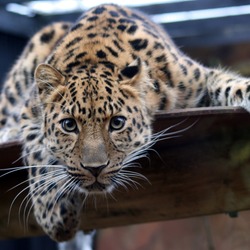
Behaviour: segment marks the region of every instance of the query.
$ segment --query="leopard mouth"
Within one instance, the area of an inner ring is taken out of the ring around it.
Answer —
[[[106,184],[100,182],[96,179],[95,181],[88,185],[86,185],[86,182],[80,178],[81,179],[75,180],[75,183],[77,187],[78,188],[74,190],[77,190],[82,193],[89,194],[99,194],[108,193],[112,191],[113,189],[114,188],[112,183]]]
[[[87,168],[84,169],[88,171],[84,173],[82,171],[78,171],[78,169],[74,167],[67,166],[67,173],[70,177],[74,179],[75,184],[78,188],[74,190],[77,190],[82,193],[92,194],[96,194],[111,193],[114,188],[115,184],[113,181],[114,177],[119,171],[120,170],[110,171],[108,172],[103,175],[101,172],[97,174],[93,173],[93,171],[89,171]]]

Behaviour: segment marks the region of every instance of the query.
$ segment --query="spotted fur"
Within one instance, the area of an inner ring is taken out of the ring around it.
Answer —
[[[21,138],[23,142],[23,156],[25,165],[30,166],[29,173],[30,192],[36,219],[48,235],[59,242],[70,239],[78,229],[81,208],[87,195],[92,194],[110,192],[118,185],[125,185],[133,173],[126,170],[133,160],[140,157],[151,142],[151,126],[155,112],[159,110],[170,110],[189,107],[223,105],[238,105],[246,107],[249,111],[249,96],[250,88],[249,79],[243,78],[233,73],[217,69],[206,68],[182,53],[163,30],[143,15],[131,9],[113,5],[103,5],[92,9],[83,14],[75,24],[57,23],[44,28],[32,38],[8,76],[1,97],[1,108],[0,112],[1,140]]]

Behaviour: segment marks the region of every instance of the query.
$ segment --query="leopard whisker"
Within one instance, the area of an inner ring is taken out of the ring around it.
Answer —
[[[126,163],[122,165],[121,169],[136,168],[142,168],[141,164],[137,162],[132,161],[127,163]]]
[[[70,179],[72,180],[71,183],[71,187],[66,187],[69,189],[64,193],[67,193],[67,197],[68,197],[72,194],[76,193],[77,188],[76,183],[78,182],[75,177],[71,176]]]
[[[35,153],[36,153],[43,150],[45,147],[42,147],[38,149],[30,152],[26,154],[22,154],[22,156],[21,156],[11,163],[13,164],[17,163],[17,162],[25,157],[27,157],[27,156],[32,154]]]
[[[101,197],[104,197],[106,202],[106,207],[108,213],[109,211],[109,206],[107,194],[109,192],[104,192],[104,195]],[[111,197],[112,197],[112,196],[111,195]]]
[[[89,197],[89,193],[87,192],[84,193],[85,196],[81,204],[81,207],[84,207],[85,203]]]
[[[38,180],[40,181],[43,181],[45,179],[49,176],[54,176],[52,175],[56,172],[61,172],[62,170],[60,169],[58,170],[53,171],[53,173],[51,172],[47,173],[39,174],[39,178],[40,177],[42,178]],[[26,179],[28,180],[23,181],[11,188],[6,191],[7,192],[8,192],[24,184],[33,180],[37,178],[36,176],[34,177]]]
[[[150,184],[151,184],[147,177],[143,175],[140,173],[136,172],[123,169],[118,173],[124,174],[127,178],[127,176],[135,178],[146,181]]]
[[[28,220],[31,212],[36,202],[39,198],[39,196],[35,197],[36,194],[37,196],[38,191],[46,185],[46,186],[50,186],[53,183],[57,183],[57,184],[63,181],[64,181],[64,179],[68,178],[68,174],[67,176],[64,172],[64,175],[60,175],[57,177],[53,177],[55,178],[51,179],[46,183],[42,186],[38,187],[35,191],[35,193],[33,190],[33,194],[30,193],[31,197],[32,196],[29,200],[33,199],[32,202],[32,204],[28,211],[26,218],[26,220],[25,224],[28,225]],[[24,215],[26,214],[26,210],[28,205],[28,202],[25,207]],[[52,186],[48,189],[50,190],[53,189],[54,186]],[[35,199],[32,198],[36,197],[35,198]],[[27,226],[26,227],[27,229]]]
[[[23,188],[14,198],[11,203],[9,210],[8,217],[8,225],[10,222],[10,217],[13,205],[20,195],[30,188],[28,185],[27,187]],[[23,184],[28,181],[30,180],[25,180],[25,181],[18,184],[7,191],[7,192],[14,189],[19,186]],[[39,180],[33,183],[33,185],[34,185],[40,182],[41,181],[39,178]],[[42,181],[46,178],[45,177],[41,179],[43,180]],[[50,175],[49,176],[50,178]]]
[[[52,212],[54,210],[55,206],[57,203],[66,192],[64,191],[67,190],[68,186],[70,186],[73,181],[72,177],[70,177],[56,192],[53,199],[54,200],[54,204],[52,208]],[[67,174],[67,178],[69,177]]]
[[[127,193],[129,191],[128,187],[130,187],[134,190],[138,190],[138,188],[135,182],[133,181],[129,178],[125,179],[127,180],[123,179],[120,178],[120,180],[124,185],[128,186],[126,189]]]
[[[137,178],[145,180],[149,183],[150,183],[148,179],[144,176],[136,172],[133,172],[124,170],[125,168],[134,167],[134,165],[136,165],[135,161],[141,158],[147,158],[150,162],[150,158],[148,156],[148,152],[151,151],[155,153],[160,157],[159,153],[154,149],[152,149],[152,147],[155,143],[163,140],[175,138],[181,136],[180,133],[187,131],[189,129],[196,124],[196,120],[194,123],[187,127],[173,132],[168,132],[172,129],[180,125],[186,121],[186,118],[185,120],[179,123],[169,127],[165,129],[150,136],[151,138],[148,143],[145,144],[131,152],[124,160],[122,166],[122,168],[117,177],[118,177],[120,182],[118,183],[124,182],[127,184],[132,182],[136,187],[137,189],[137,185],[141,185],[140,183],[136,182],[129,177]]]
[[[115,189],[119,189],[117,188],[122,187],[128,192],[128,188],[127,185],[125,185],[124,181],[119,178],[119,176],[115,176],[117,177],[113,177],[112,180],[113,183],[112,184],[114,185]]]
[[[57,169],[47,172],[41,174],[40,172],[39,177],[40,178],[36,181],[32,182],[34,180],[38,178],[37,176],[31,177],[33,178],[28,178],[28,180],[24,181],[21,183],[10,189],[13,189],[22,184],[23,184],[28,181],[30,184],[31,185],[35,185],[40,182],[43,181],[41,182],[48,180],[46,179],[51,180],[48,178],[55,177],[53,176],[57,177],[58,175],[65,174],[65,172],[61,169]],[[38,188],[42,187],[47,183],[45,182],[41,184]]]
[[[151,148],[154,144],[160,141],[175,138],[181,136],[180,133],[184,132],[188,130],[195,125],[198,121],[197,119],[194,123],[183,129],[178,130],[173,132],[170,132],[168,131],[184,123],[187,119],[186,119],[182,121],[165,129],[150,136],[150,140],[145,144],[132,151],[124,160],[123,163],[125,166],[126,164],[139,159],[141,158],[148,157],[148,152],[149,150],[155,152],[159,156],[158,152],[155,150]]]
[[[154,136],[158,137],[158,135],[166,134],[167,131],[168,132],[170,130],[171,130],[181,125],[187,121],[188,119],[189,118],[185,118],[185,119],[175,124],[168,127],[167,128],[153,134],[151,135]],[[175,133],[183,132],[189,129],[197,123],[198,119],[196,121],[186,128],[179,130],[171,132],[168,133],[167,134],[172,133],[177,134]]]
[[[123,180],[128,180],[132,183],[135,184],[136,189],[138,189],[137,185],[141,187],[143,186],[137,181],[133,179],[137,178],[134,176],[128,175],[128,174],[123,172],[123,173],[120,174],[123,175],[119,177],[125,179]],[[138,176],[137,179],[140,179]]]
[[[112,192],[106,192],[105,195],[109,195],[116,203],[117,201],[117,200],[114,196]],[[118,186],[115,182],[114,184],[114,188],[115,190]]]
[[[10,168],[8,168],[0,169],[0,171],[8,171],[8,172],[1,175],[0,178],[1,178],[8,175],[18,171],[25,170],[25,169],[28,170],[32,168],[39,168],[37,169],[46,167],[55,168],[65,169],[68,168],[62,165],[33,165],[31,166],[21,166]]]
[[[11,203],[10,206],[8,214],[8,218],[7,223],[9,226],[10,222],[11,212],[14,204],[18,197],[27,190],[29,189],[29,186],[26,187],[19,192],[14,198]]]
[[[115,177],[115,181],[121,186],[126,187],[124,188],[128,191],[127,185],[134,189],[138,189],[139,188],[137,187],[142,185],[136,181],[131,179],[130,176],[128,176],[124,174],[119,172]]]
[[[41,185],[35,189],[35,190],[32,195],[30,191],[23,200],[19,208],[19,217],[21,217],[21,209],[26,199],[26,204],[23,211],[23,220],[24,228],[28,228],[28,218],[29,216],[27,216],[27,220],[25,220],[26,212],[30,203],[32,204],[28,212],[28,215],[32,209],[33,205],[36,202],[31,202],[33,198],[38,193],[44,188],[47,186],[48,186],[48,192],[53,189],[55,183],[61,179],[63,175],[61,174],[57,174],[54,178],[48,181],[42,185]],[[36,198],[35,201],[37,200]],[[20,220],[21,222],[21,219]]]
[[[8,218],[8,225],[10,221],[10,217],[12,209],[13,206],[18,197],[24,192],[30,188],[28,185],[27,187],[26,187],[23,189],[16,195],[12,201],[12,202],[9,209]],[[20,183],[8,190],[8,191],[12,190],[21,185],[24,184],[24,183],[29,181],[30,180],[26,180]],[[42,182],[45,178],[45,177],[43,178],[42,179],[35,182],[34,181],[34,185],[38,183],[42,180]],[[23,200],[21,204],[22,205],[27,196],[23,199]]]

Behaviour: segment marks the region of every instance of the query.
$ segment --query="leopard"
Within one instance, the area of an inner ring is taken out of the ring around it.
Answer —
[[[84,12],[75,23],[65,22],[57,22],[44,27],[33,36],[8,74],[4,83],[0,98],[0,142],[19,139],[22,144],[22,153],[24,168],[28,168],[29,191],[35,218],[45,233],[58,242],[71,240],[78,230],[81,217],[81,211],[87,197],[112,193],[118,186],[126,186],[133,176],[131,168],[136,160],[143,156],[152,143],[154,136],[152,127],[155,115],[160,110],[167,112],[178,109],[219,106],[241,106],[250,112],[250,79],[222,68],[209,68],[194,60],[181,51],[168,34],[160,25],[155,23],[146,15],[134,9],[112,4],[104,4],[92,8]]]

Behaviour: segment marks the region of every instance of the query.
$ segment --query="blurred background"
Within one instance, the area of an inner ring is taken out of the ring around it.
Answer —
[[[208,66],[221,66],[233,70],[250,77],[250,0],[148,0],[115,0],[110,2],[129,6],[138,9],[147,14],[156,22],[161,24],[169,33],[175,42],[186,54]],[[239,250],[250,249],[249,227],[250,212],[240,212],[236,218],[231,218],[226,215],[218,215],[142,225],[133,225],[126,227],[100,230],[97,235],[96,244],[96,250],[167,250],[197,250]],[[18,57],[30,37],[43,26],[49,23],[60,20],[75,21],[80,14],[90,7],[107,2],[100,0],[85,0],[21,1],[0,0],[0,79],[3,83],[6,74]],[[56,245],[46,237],[31,238],[25,238],[17,240],[0,240],[0,250],[24,250],[42,249],[51,250],[56,249]]]

